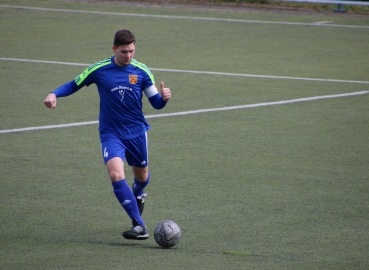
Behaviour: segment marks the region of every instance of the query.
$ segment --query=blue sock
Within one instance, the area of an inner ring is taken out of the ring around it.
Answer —
[[[138,207],[136,201],[136,199],[133,193],[130,188],[127,184],[125,179],[124,179],[117,182],[112,182],[113,189],[116,197],[128,215],[132,220],[135,219],[139,225],[144,225],[144,222],[141,217],[139,213]]]
[[[135,177],[134,179],[134,183],[135,183],[134,187],[133,192],[136,197],[142,195],[143,193],[144,188],[149,184],[150,178],[150,171],[148,174],[148,177],[146,181],[144,182],[142,182],[138,181]]]

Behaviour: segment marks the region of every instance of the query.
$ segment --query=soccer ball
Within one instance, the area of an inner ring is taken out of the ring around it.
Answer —
[[[156,227],[154,231],[154,236],[156,243],[162,247],[169,248],[175,246],[179,241],[181,235],[181,231],[179,226],[173,221],[169,220],[164,220],[159,223]]]

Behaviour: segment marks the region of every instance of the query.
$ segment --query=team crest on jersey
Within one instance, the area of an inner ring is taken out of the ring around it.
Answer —
[[[129,75],[129,82],[132,84],[136,84],[138,80],[138,76],[136,75]]]

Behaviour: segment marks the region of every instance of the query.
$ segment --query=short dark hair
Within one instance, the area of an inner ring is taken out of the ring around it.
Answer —
[[[135,37],[131,31],[124,29],[120,29],[122,30],[117,31],[114,38],[114,44],[117,48],[118,47],[122,45],[128,45],[132,43],[132,42],[136,43]]]

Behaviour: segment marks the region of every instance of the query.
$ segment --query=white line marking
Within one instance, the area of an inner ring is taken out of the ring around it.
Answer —
[[[343,80],[330,79],[314,78],[293,77],[283,76],[276,76],[264,75],[244,74],[230,73],[218,72],[200,71],[180,70],[152,68],[151,67],[152,70],[170,72],[192,73],[198,74],[219,75],[231,76],[246,77],[260,78],[275,79],[280,79],[299,80],[310,81],[331,82],[348,83],[369,84],[369,81],[365,81]]]
[[[151,118],[155,118],[175,116],[180,116],[185,115],[202,113],[218,111],[223,111],[241,109],[260,107],[277,105],[281,105],[295,103],[334,98],[353,96],[368,94],[369,91],[361,91],[357,92],[339,94],[319,96],[303,98],[270,102],[252,104],[235,106],[226,107],[195,110],[180,112],[162,114],[148,115],[146,117],[147,119]],[[67,124],[54,125],[33,127],[21,128],[16,129],[0,130],[0,134],[9,133],[28,131],[48,129],[61,128],[66,127],[81,126],[85,125],[98,124],[98,121],[91,121],[87,122],[82,122]]]
[[[334,22],[332,21],[322,21],[318,22],[314,22],[313,24],[320,25],[325,24],[329,24]]]
[[[109,15],[124,16],[145,17],[152,18],[175,19],[203,20],[212,21],[219,21],[228,22],[245,23],[268,24],[290,25],[307,26],[326,26],[333,27],[356,28],[364,28],[369,29],[369,26],[347,25],[325,24],[306,23],[292,22],[285,22],[267,21],[251,20],[229,19],[198,17],[179,16],[161,15],[142,14],[128,13],[108,12],[94,11],[78,10],[60,9],[48,8],[34,7],[22,6],[4,5],[0,5],[0,7],[7,8],[20,9],[31,10],[59,12],[74,13],[92,14]]]
[[[282,76],[257,75],[249,74],[226,73],[222,72],[199,71],[183,70],[169,69],[155,68],[150,68],[151,70],[168,72],[187,73],[197,74],[218,75],[228,76],[245,77],[257,78],[278,79],[298,80],[309,81],[331,82],[346,83],[369,84],[369,81],[342,80],[331,79],[313,78],[294,77]],[[29,62],[32,63],[55,64],[87,67],[91,64],[78,63],[64,62],[37,60],[24,59],[10,58],[1,58],[0,56],[0,60],[9,61]]]
[[[6,58],[0,57],[0,60],[9,61],[25,62],[34,63],[51,64],[67,65],[74,66],[83,66],[87,68],[91,64],[81,63],[63,62],[52,61],[38,60],[26,59],[10,58]]]
[[[68,124],[52,125],[45,126],[31,127],[22,128],[5,130],[0,130],[0,134],[5,133],[21,132],[26,131],[40,130],[49,129],[60,128],[78,126],[89,125],[94,124],[98,124],[98,121],[90,121],[88,122],[81,122]]]

